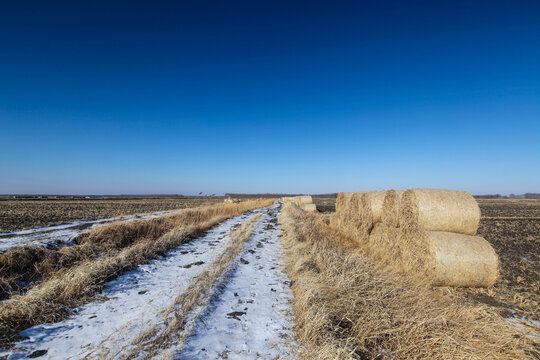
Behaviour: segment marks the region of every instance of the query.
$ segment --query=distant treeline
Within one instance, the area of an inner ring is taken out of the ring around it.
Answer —
[[[337,197],[337,193],[325,194],[291,194],[275,193],[253,194],[248,194],[230,193],[226,193],[225,195],[226,197],[237,198],[271,198],[288,197],[304,195],[310,195],[314,197],[325,198],[335,198]]]
[[[123,200],[146,199],[175,199],[198,198],[204,198],[215,195],[202,196],[204,195],[196,196],[192,196],[177,194],[162,194],[140,195],[69,195],[28,195],[23,194],[19,195],[0,195],[0,200]]]
[[[526,194],[515,195],[517,194],[503,195],[499,194],[489,195],[474,195],[475,198],[480,199],[540,199],[540,193],[524,193]]]
[[[518,195],[514,194],[504,195],[499,194],[485,195],[474,195],[475,198],[480,199],[540,199],[540,193],[527,193]],[[276,193],[254,194],[226,193],[224,196],[234,198],[267,198],[288,197],[292,196],[309,195],[307,194],[302,194],[292,193],[288,194]],[[336,198],[339,193],[331,193],[327,194],[308,194],[314,197],[321,198]]]
[[[223,196],[216,196],[215,194],[190,196],[192,195],[172,194],[127,195],[29,195],[21,194],[19,195],[0,195],[0,200],[74,200],[122,200],[145,199],[172,199],[195,198],[206,198],[210,197],[223,198]],[[246,194],[235,193],[226,193],[224,197],[239,198],[273,198],[297,196],[309,194],[289,193],[288,194],[282,193]],[[540,193],[526,193],[517,195],[515,194],[503,195],[499,194],[481,195],[473,195],[478,199],[540,199]],[[311,196],[319,198],[336,198],[339,193],[331,193],[327,194],[310,194]]]

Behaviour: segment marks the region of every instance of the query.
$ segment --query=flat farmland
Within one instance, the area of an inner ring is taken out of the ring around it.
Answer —
[[[479,290],[461,289],[469,299],[485,303],[498,308],[503,315],[521,317],[537,321],[539,320],[538,311],[540,304],[540,200],[526,199],[521,200],[509,199],[494,200],[480,199],[478,201],[482,214],[478,234],[486,239],[493,246],[499,257],[500,263],[499,267],[500,276],[492,290]]]
[[[148,207],[136,213],[155,211],[149,215],[94,224],[84,229],[35,229],[33,242],[16,242],[14,236],[29,234],[3,234],[5,241],[13,243],[0,256],[0,358],[115,358],[109,354],[121,354],[126,358],[150,358],[157,354],[169,354],[169,358],[215,359],[220,358],[290,358],[315,359],[417,358],[434,359],[531,359],[538,358],[538,265],[539,221],[536,216],[540,201],[479,201],[483,215],[478,233],[487,239],[500,257],[500,276],[495,284],[479,288],[434,285],[414,278],[414,271],[401,272],[369,250],[357,237],[349,236],[346,223],[335,226],[335,199],[314,198],[318,211],[305,210],[285,198],[279,201],[272,199],[255,199],[238,202],[213,199],[214,205],[175,212]],[[101,200],[101,203],[158,202],[173,203],[170,199]],[[192,199],[177,206],[192,207],[209,203],[208,199]],[[58,230],[60,243],[57,247],[39,237],[49,238]],[[63,200],[71,205],[83,200]],[[477,209],[475,200],[470,197],[473,207]]]
[[[57,199],[37,200],[33,199],[25,200],[10,200],[0,201],[0,232],[19,231],[39,227],[46,227],[80,221],[101,219],[127,215],[147,213],[170,210],[190,208],[222,202],[224,199],[208,198],[144,198],[140,199],[81,199],[73,200]]]

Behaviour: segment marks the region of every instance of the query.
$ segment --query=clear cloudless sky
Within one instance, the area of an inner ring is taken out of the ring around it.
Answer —
[[[149,193],[297,192],[312,193],[418,187],[462,189],[478,194],[540,192],[540,1],[349,1],[48,1],[0,1],[0,193],[96,194]]]

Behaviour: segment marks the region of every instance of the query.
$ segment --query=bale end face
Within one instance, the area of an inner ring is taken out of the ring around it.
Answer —
[[[437,264],[435,272],[434,285],[439,286],[470,287],[490,287],[495,283],[499,275],[498,266],[499,262],[498,257],[491,245],[483,237],[451,233],[447,232],[428,232],[430,240],[435,248]]]
[[[302,208],[304,211],[312,212],[316,212],[317,210],[316,205],[314,204],[304,204],[303,203]]]

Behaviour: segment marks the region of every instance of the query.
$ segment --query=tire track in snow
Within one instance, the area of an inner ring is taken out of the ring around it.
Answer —
[[[259,359],[292,358],[297,345],[294,339],[293,327],[294,323],[290,305],[292,298],[290,283],[283,269],[284,265],[281,259],[282,251],[279,239],[280,228],[276,219],[281,207],[277,202],[259,223],[254,232],[254,236],[246,243],[224,283],[217,287],[217,298],[197,321],[194,329],[184,344],[178,344],[177,353],[172,356],[176,359]]]
[[[0,352],[0,357],[8,355],[8,359],[18,359],[40,355],[39,359],[52,358],[72,359],[89,358],[116,358],[129,350],[132,342],[141,329],[153,326],[162,319],[161,312],[168,307],[177,295],[209,264],[219,255],[229,242],[226,236],[232,228],[239,225],[253,214],[267,211],[267,209],[257,209],[227,220],[208,232],[205,236],[179,246],[162,259],[152,261],[148,264],[139,266],[136,270],[129,272],[109,283],[100,296],[102,301],[97,301],[76,309],[71,317],[58,323],[39,325],[19,333],[26,339],[16,344],[10,351]]]

